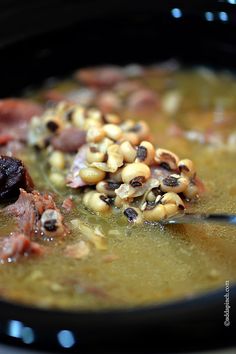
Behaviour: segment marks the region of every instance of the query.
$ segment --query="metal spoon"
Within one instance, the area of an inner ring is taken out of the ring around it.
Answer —
[[[161,223],[165,225],[170,224],[186,224],[205,223],[213,223],[222,224],[235,225],[236,227],[236,214],[228,214],[220,213],[216,214],[198,213],[183,213],[185,214],[180,214],[170,218],[162,221]]]

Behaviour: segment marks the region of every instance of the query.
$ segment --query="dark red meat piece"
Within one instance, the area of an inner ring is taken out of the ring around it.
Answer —
[[[18,197],[20,193],[20,188],[26,189],[28,191],[32,190],[33,186],[32,180],[26,169],[21,161],[15,158],[10,157],[6,156],[0,156],[0,202],[3,201]]]
[[[31,241],[28,237],[21,233],[15,233],[10,236],[5,238],[1,241],[0,248],[0,261],[15,261],[21,256],[29,255],[31,254],[38,255],[42,255],[44,250],[44,248],[40,245],[36,243]]]
[[[77,128],[68,128],[63,130],[58,134],[51,138],[51,145],[55,148],[53,149],[59,150],[63,152],[73,153],[78,151],[77,150],[86,142],[86,132]]]
[[[67,97],[59,91],[55,89],[45,91],[42,95],[43,99],[45,99],[47,101],[54,103],[60,103],[62,101],[68,101]]]
[[[14,139],[12,135],[5,133],[7,134],[1,134],[0,137],[0,146],[4,146],[5,145]]]
[[[92,68],[82,69],[76,72],[75,77],[76,79],[85,84],[89,86],[103,88],[108,88],[125,79],[125,76],[122,69],[118,67],[114,66],[107,66],[109,67]]]
[[[62,208],[66,211],[64,212],[69,213],[74,207],[75,206],[73,201],[72,198],[73,197],[68,197],[65,199],[64,200],[62,204]]]
[[[26,140],[27,128],[28,123],[32,117],[32,116],[37,115],[41,115],[43,110],[41,106],[37,104],[27,100],[10,98],[11,99],[4,99],[0,100],[0,135],[5,134],[11,135],[13,139]]]
[[[46,193],[41,195],[38,191],[34,191],[31,193],[27,193],[25,190],[21,189],[19,198],[15,203],[9,206],[4,209],[5,213],[16,218],[17,222],[18,231],[30,237],[32,237],[40,231],[40,219],[44,211],[48,209],[53,209],[60,213],[59,209],[57,208],[52,196]],[[68,232],[67,228],[63,224],[62,232],[62,236]]]
[[[114,93],[108,91],[104,91],[99,95],[98,96],[96,100],[96,106],[104,113],[108,113],[115,112],[120,110],[122,106],[120,98]]]
[[[134,92],[130,95],[128,99],[127,104],[128,109],[135,111],[139,111],[150,110],[158,107],[159,103],[158,97],[157,96],[155,92],[149,89],[141,89]]]

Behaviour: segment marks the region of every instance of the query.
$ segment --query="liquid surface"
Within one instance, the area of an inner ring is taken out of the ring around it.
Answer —
[[[94,309],[128,307],[164,302],[179,298],[187,297],[224,286],[226,281],[236,282],[236,232],[234,226],[204,225],[172,225],[164,228],[147,226],[127,226],[127,222],[119,213],[108,218],[94,215],[81,206],[79,192],[77,197],[76,206],[72,213],[66,217],[69,225],[72,220],[78,219],[100,228],[106,237],[108,246],[106,250],[101,251],[93,247],[87,259],[78,260],[66,257],[64,251],[66,246],[83,238],[76,227],[66,240],[49,242],[50,254],[42,257],[26,257],[15,263],[0,265],[0,296],[9,300],[46,307],[86,309]],[[145,119],[150,126],[156,145],[174,151],[182,158],[188,157],[194,161],[200,178],[204,181],[206,191],[198,202],[189,206],[188,211],[236,213],[236,138],[233,142],[236,131],[236,81],[233,75],[225,72],[217,73],[202,68],[185,71],[179,70],[162,74],[150,74],[139,80],[145,80],[146,84],[157,93],[160,101],[160,108],[154,111],[133,113],[125,109],[121,114],[127,118]],[[23,158],[39,190],[51,190],[52,186],[48,182],[43,162],[30,150],[23,153]],[[80,86],[71,79],[53,84],[53,88],[63,92],[75,90]],[[11,222],[1,215],[0,220],[0,237],[7,236],[12,229]],[[165,105],[169,95],[178,96],[178,107],[171,111]],[[59,204],[70,191],[62,189],[57,198]],[[34,93],[33,98],[40,101],[46,88]],[[176,124],[185,134],[175,134]],[[205,141],[200,140],[204,135]],[[206,139],[207,134],[211,139]]]

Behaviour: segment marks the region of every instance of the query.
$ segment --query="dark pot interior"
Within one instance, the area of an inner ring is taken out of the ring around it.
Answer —
[[[176,58],[186,65],[201,64],[234,69],[236,61],[236,51],[234,31],[234,16],[236,9],[231,3],[206,1],[202,2],[167,1],[163,4],[159,4],[155,1],[142,2],[132,1],[55,1],[40,1],[37,5],[30,2],[3,1],[1,14],[0,57],[1,97],[19,94],[24,87],[40,84],[48,76],[62,76],[81,66],[85,66],[112,63],[124,64],[133,62],[140,63],[158,62],[172,58]],[[236,344],[234,319],[236,314],[236,286],[232,286],[230,290],[231,313],[232,323],[230,327],[224,327],[224,289],[202,296],[174,303],[146,308],[120,311],[80,313],[32,309],[0,301],[0,340],[15,345],[26,345],[43,349],[89,352],[94,351],[121,352],[172,352],[224,347]],[[58,340],[58,333],[63,330],[73,332],[64,332],[65,340]],[[21,336],[18,331],[24,327],[29,328],[23,331]]]

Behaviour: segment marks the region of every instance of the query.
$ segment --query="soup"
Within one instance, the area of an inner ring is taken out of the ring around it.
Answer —
[[[3,259],[0,268],[0,297],[7,300],[49,308],[97,309],[141,306],[189,297],[224,286],[226,281],[234,282],[236,278],[236,244],[234,226],[211,224],[181,225],[163,225],[159,223],[132,223],[115,207],[108,213],[96,213],[83,204],[84,188],[70,188],[65,184],[66,168],[73,163],[75,152],[63,151],[65,147],[59,147],[60,154],[54,155],[53,161],[50,145],[43,148],[32,143],[36,138],[28,133],[28,144],[22,144],[21,139],[4,142],[1,147],[1,155],[16,156],[23,161],[38,191],[52,193],[57,206],[62,212],[68,232],[62,237],[43,238],[36,234],[33,240],[45,250],[39,255],[23,253],[18,259],[11,258]],[[236,167],[235,163],[236,145],[236,81],[234,75],[226,71],[216,72],[206,68],[184,69],[172,64],[162,66],[142,67],[135,64],[123,68],[103,68],[78,70],[72,77],[60,80],[48,80],[41,89],[25,91],[24,97],[43,107],[52,107],[62,101],[79,105],[98,108],[105,114],[114,113],[126,120],[145,121],[150,128],[154,146],[172,151],[182,159],[188,158],[193,161],[200,179],[200,197],[186,203],[187,212],[234,213],[236,209]],[[6,215],[3,203],[0,218],[0,236],[2,240],[17,228],[17,219]],[[32,131],[33,120],[27,124]]]

